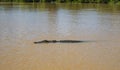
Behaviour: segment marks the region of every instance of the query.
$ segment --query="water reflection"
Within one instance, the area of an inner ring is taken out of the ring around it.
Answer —
[[[119,42],[120,42],[119,38],[120,34],[120,11],[119,6],[112,5],[98,4],[48,4],[44,3],[36,4],[30,3],[28,4],[12,4],[0,5],[0,59],[1,61],[0,66],[0,70],[7,70],[11,69],[24,70],[28,69],[33,70],[54,70],[58,69],[63,70],[74,70],[72,69],[79,70],[79,69],[86,70],[119,70],[120,68],[119,63],[120,55],[119,57],[120,50],[119,46],[120,46]],[[97,41],[105,40],[107,40],[103,42],[99,42],[75,44],[50,44],[34,45],[33,42],[36,41],[43,40],[45,39],[49,40],[51,39],[62,40],[60,39],[85,40],[99,40]]]

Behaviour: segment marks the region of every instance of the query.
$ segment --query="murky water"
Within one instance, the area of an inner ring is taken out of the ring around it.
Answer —
[[[0,70],[120,70],[120,37],[119,39],[120,33],[120,6],[100,4],[19,4],[21,5],[15,4],[1,4],[0,7]],[[51,40],[84,40],[95,41],[97,42],[77,43],[62,43],[38,44],[34,44],[33,42],[41,40],[46,40],[44,39]]]

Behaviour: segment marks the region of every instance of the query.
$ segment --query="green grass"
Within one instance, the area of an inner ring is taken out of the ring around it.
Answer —
[[[115,4],[120,5],[120,1]]]
[[[61,3],[61,2],[64,3],[111,3],[109,4],[113,3],[111,4],[117,3],[115,4],[120,4],[120,0],[0,0],[0,2],[45,2],[43,3],[48,2]]]

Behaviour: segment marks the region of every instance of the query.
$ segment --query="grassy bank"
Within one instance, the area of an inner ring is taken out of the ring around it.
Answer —
[[[50,2],[55,3],[116,3],[120,4],[120,0],[0,0],[0,2],[42,2],[42,3],[47,2],[50,3],[48,2],[52,3]]]

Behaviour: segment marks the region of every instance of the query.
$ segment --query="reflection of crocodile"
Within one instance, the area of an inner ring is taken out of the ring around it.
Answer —
[[[43,41],[34,42],[34,44],[43,43],[76,43],[89,42],[94,42],[92,41],[86,41],[74,40],[58,40],[60,41],[54,40],[41,40]]]

